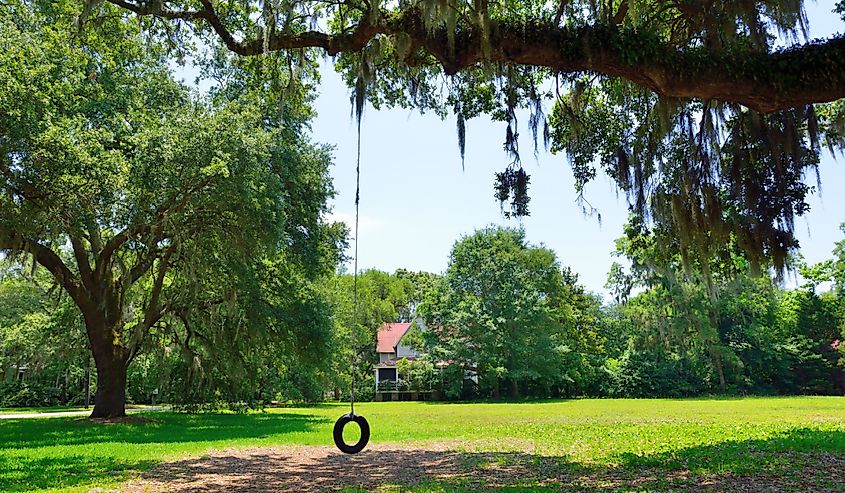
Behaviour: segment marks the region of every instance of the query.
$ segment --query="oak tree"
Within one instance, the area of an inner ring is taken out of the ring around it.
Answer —
[[[59,2],[4,2],[0,7],[0,181],[0,253],[29,257],[48,271],[81,311],[99,379],[92,418],[124,416],[127,367],[140,354],[151,331],[178,328],[182,345],[189,349],[200,338],[208,346],[245,343],[244,298],[272,309],[253,310],[263,323],[272,318],[275,324],[250,324],[282,332],[291,328],[282,316],[300,307],[285,295],[284,288],[333,268],[337,255],[336,241],[343,232],[322,222],[332,190],[328,176],[328,150],[312,145],[300,135],[309,111],[303,110],[304,99],[288,98],[287,107],[274,106],[249,88],[247,77],[230,77],[237,84],[215,97],[194,94],[173,79],[160,46],[143,42],[137,24],[119,16],[99,18],[98,29],[71,30],[73,14],[80,15],[76,1]],[[239,322],[212,326],[208,321],[220,321],[223,313]],[[267,276],[273,272],[290,274],[283,283]],[[263,290],[246,290],[259,284]]]

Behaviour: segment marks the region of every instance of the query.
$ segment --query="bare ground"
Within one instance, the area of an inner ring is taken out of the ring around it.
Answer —
[[[119,489],[121,493],[200,492],[207,493],[237,491],[255,493],[284,492],[363,491],[398,492],[421,485],[430,486],[436,491],[518,491],[529,486],[546,487],[551,491],[593,492],[628,491],[792,492],[810,492],[845,491],[845,457],[826,454],[794,454],[785,458],[798,466],[788,477],[760,474],[741,476],[726,474],[695,474],[685,470],[640,469],[635,471],[601,467],[589,468],[566,462],[564,458],[536,455],[529,451],[500,451],[514,448],[515,444],[495,448],[496,452],[458,452],[455,442],[420,446],[371,445],[364,452],[352,456],[343,454],[330,447],[287,447],[231,449],[212,452],[203,457],[163,464]]]

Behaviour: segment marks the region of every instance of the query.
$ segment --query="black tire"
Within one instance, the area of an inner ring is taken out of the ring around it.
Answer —
[[[363,450],[369,441],[370,435],[370,428],[366,419],[362,415],[346,414],[340,417],[334,425],[333,436],[335,444],[340,451],[349,454],[355,454]],[[353,421],[359,425],[361,434],[358,442],[352,445],[346,444],[343,439],[343,430],[347,424]]]

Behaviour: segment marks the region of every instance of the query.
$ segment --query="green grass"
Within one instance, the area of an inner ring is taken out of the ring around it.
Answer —
[[[371,442],[381,443],[422,444],[445,441],[465,451],[468,467],[484,467],[515,463],[541,470],[563,470],[576,475],[631,477],[653,470],[671,471],[686,470],[698,475],[765,475],[784,478],[804,473],[819,456],[845,458],[845,398],[814,397],[681,400],[592,400],[546,401],[514,404],[358,403],[355,411],[366,416],[372,428]],[[332,445],[331,430],[335,419],[348,410],[342,405],[322,405],[317,407],[274,409],[264,413],[187,415],[165,412],[147,414],[157,422],[141,424],[94,424],[82,419],[0,420],[0,491],[86,491],[95,486],[111,487],[163,461],[198,456],[210,449],[291,444]],[[469,485],[436,481],[411,486],[412,492],[474,491]],[[511,491],[555,491],[555,487],[528,480]],[[400,485],[384,485],[384,491],[405,491]],[[661,479],[645,489],[664,489]],[[826,481],[823,476],[811,481]]]

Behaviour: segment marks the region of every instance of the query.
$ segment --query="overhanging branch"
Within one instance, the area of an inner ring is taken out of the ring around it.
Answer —
[[[443,29],[430,31],[420,11],[409,9],[394,13],[382,12],[374,16],[364,15],[353,32],[332,35],[317,31],[294,33],[272,33],[266,41],[263,37],[239,40],[227,29],[215,10],[211,0],[201,0],[202,9],[190,11],[171,11],[160,2],[132,2],[124,0],[108,0],[137,14],[208,23],[231,51],[245,56],[262,54],[267,49],[274,51],[307,48],[322,48],[330,55],[359,52],[378,34],[408,34],[413,44],[437,59],[447,74],[454,74],[482,63],[500,63],[544,67],[560,73],[593,72],[626,79],[664,96],[684,99],[715,100],[738,103],[762,112],[769,112],[845,98],[845,37],[841,36],[818,43],[810,43],[779,52],[766,53],[750,50],[709,50],[701,48],[679,49],[644,29],[637,30],[611,25],[600,24],[579,28],[560,27],[547,20],[491,23],[487,37],[475,26],[460,25],[452,37]]]

